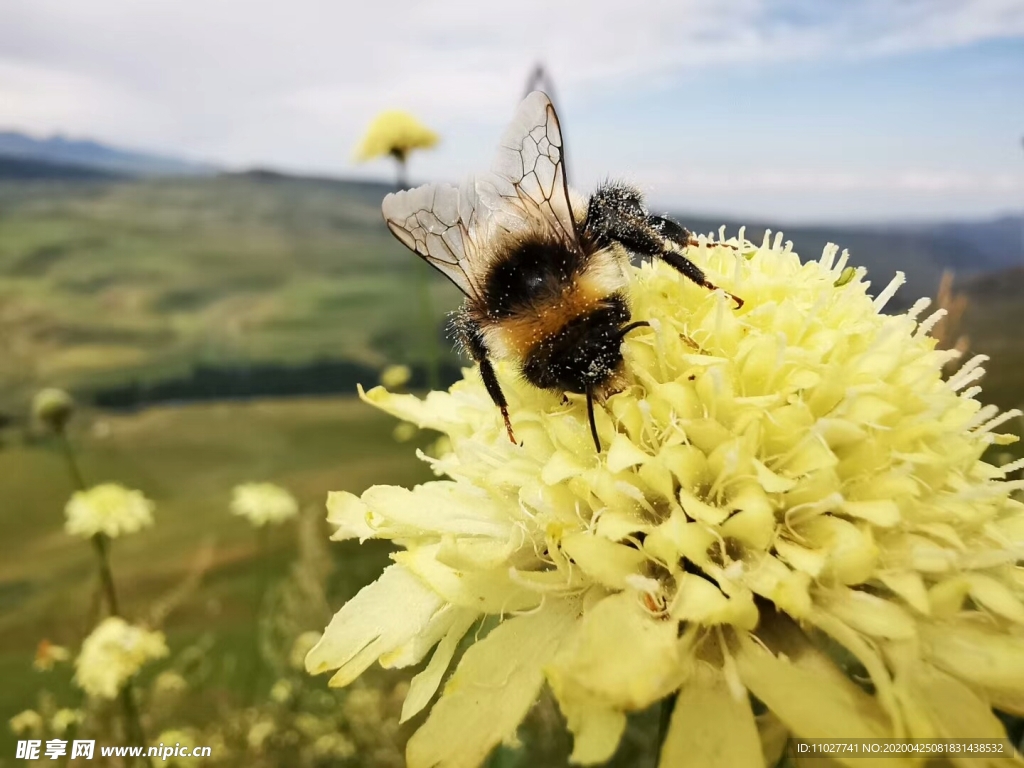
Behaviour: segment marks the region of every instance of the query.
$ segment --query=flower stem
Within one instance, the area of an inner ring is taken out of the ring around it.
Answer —
[[[108,540],[105,534],[97,533],[91,538],[97,555],[100,575],[104,593],[112,616],[120,616],[119,602],[108,557]]]
[[[440,353],[434,321],[434,315],[430,290],[430,272],[420,264],[416,264],[417,272],[417,289],[419,294],[420,314],[420,319],[424,335],[424,349],[427,357],[426,362],[427,384],[429,390],[436,390],[440,388]],[[406,157],[396,154],[397,166],[397,190],[402,192],[408,185]]]
[[[263,661],[260,631],[262,610],[272,579],[272,574],[269,567],[269,529],[267,524],[256,528],[257,542],[256,546],[257,562],[257,569],[264,569],[257,574],[253,615],[253,629],[252,636],[254,641],[252,665],[248,683],[247,699],[254,702],[258,697],[260,679],[263,671]]]
[[[120,605],[109,560],[108,537],[102,533],[97,533],[91,538],[97,557],[99,572],[104,594],[112,616],[121,616]],[[122,688],[120,697],[124,716],[125,737],[137,746],[145,746],[145,738],[138,709],[135,702],[133,681],[129,678]],[[60,440],[72,480],[79,490],[85,491],[87,486],[74,450],[65,428],[61,428],[59,432]],[[134,757],[126,756],[126,767],[134,766]],[[153,766],[147,755],[143,759],[146,765]]]
[[[87,489],[85,481],[66,430],[63,427],[59,432],[60,440],[71,477],[74,484],[78,489],[83,491]]]

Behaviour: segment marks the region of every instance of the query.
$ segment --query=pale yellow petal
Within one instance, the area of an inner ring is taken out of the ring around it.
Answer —
[[[983,574],[968,574],[966,578],[970,586],[970,595],[980,605],[1009,620],[1024,625],[1024,605],[1019,597],[1009,588],[1001,582],[990,576]]]
[[[485,493],[451,481],[434,481],[417,486],[412,490],[391,486],[373,486],[363,493],[362,500],[371,511],[369,524],[377,529],[377,536],[392,538],[449,533],[507,539],[512,535],[512,524],[507,514]]]
[[[762,768],[764,764],[761,741],[746,692],[737,697],[730,689],[721,671],[703,663],[699,663],[679,692],[665,739],[660,751],[659,768]]]
[[[503,622],[466,652],[423,726],[409,740],[406,753],[408,768],[477,768],[496,745],[513,737],[520,723],[536,700],[544,680],[543,669],[549,662],[576,619],[579,607],[574,601],[551,599],[536,613],[514,617]]]
[[[886,717],[875,700],[852,682],[817,651],[807,645],[795,649],[796,658],[776,656],[750,639],[741,638],[736,663],[743,683],[780,718],[794,735],[803,738],[883,738],[891,735]]]
[[[618,592],[587,608],[577,632],[564,644],[552,665],[553,673],[573,681],[593,696],[622,709],[634,710],[643,708],[658,700],[676,688],[686,671],[677,635],[677,623],[652,616],[644,610],[639,596],[630,592]],[[609,664],[608,659],[616,659],[616,663]]]
[[[379,661],[383,668],[402,668],[418,664],[429,652],[450,630],[461,618],[465,610],[446,603],[429,620],[416,635],[387,652],[381,654]]]
[[[928,593],[920,573],[909,571],[902,572],[885,572],[878,574],[879,580],[887,587],[902,598],[917,611],[926,615],[931,612],[931,606],[928,599]]]
[[[533,609],[541,602],[541,595],[534,591],[520,587],[513,579],[509,569],[500,567],[489,570],[461,571],[438,560],[443,545],[439,544],[425,545],[410,550],[393,553],[392,559],[420,579],[428,588],[445,601],[455,605],[493,614]]]
[[[767,711],[755,718],[760,738],[764,760],[764,764],[770,768],[778,765],[789,742],[790,734],[784,723],[771,711]]]
[[[994,691],[1018,692],[1024,690],[1024,636],[1005,633],[985,626],[947,622],[939,624],[920,624],[919,628],[924,656],[940,668],[969,682]]]
[[[646,554],[637,548],[615,543],[603,537],[581,532],[566,536],[562,541],[562,549],[585,573],[597,583],[612,589],[626,589],[627,579],[638,572],[647,559]]]
[[[573,735],[573,749],[570,759],[574,764],[594,765],[606,762],[614,755],[626,726],[627,719],[624,712],[595,696],[578,681],[565,673],[564,669],[553,665],[548,669],[547,678],[568,726]]]
[[[918,723],[913,735],[917,738],[963,739],[1006,739],[1006,728],[993,713],[990,704],[959,680],[911,656],[896,675],[897,688],[906,707],[916,715],[907,721]],[[978,755],[954,755],[951,762],[964,768],[982,768],[1024,764],[1018,756],[1012,763],[1002,756]]]
[[[622,470],[648,461],[651,457],[640,449],[625,435],[617,432],[608,451],[607,461],[608,469],[612,472],[618,472]]]
[[[914,637],[916,633],[916,622],[907,612],[896,603],[857,589],[836,588],[828,591],[821,590],[815,593],[814,598],[815,603],[850,626],[868,635],[892,639],[905,639]]]
[[[880,527],[887,528],[896,525],[901,518],[899,507],[894,501],[888,500],[853,501],[848,500],[843,502],[840,508],[843,513],[849,516],[866,520]]]
[[[339,669],[329,683],[339,688],[350,683],[381,656],[415,637],[444,605],[441,598],[405,569],[397,565],[386,568],[377,581],[364,588],[333,617],[323,636],[306,657],[306,669],[313,675],[333,669]]]
[[[341,541],[351,539],[357,539],[362,542],[375,536],[376,532],[368,523],[370,513],[366,504],[354,494],[346,492],[329,492],[326,505],[328,511],[327,522],[335,527],[335,531],[330,538],[336,541]]]
[[[694,574],[684,573],[677,580],[677,592],[668,609],[673,618],[682,621],[697,622],[706,626],[713,626],[721,624],[730,624],[743,629],[753,630],[758,621],[758,611],[750,593],[745,591],[732,596],[727,596],[715,585],[706,579]]]
[[[400,722],[404,722],[419,713],[431,700],[448,668],[461,640],[469,629],[479,619],[479,614],[467,609],[457,609],[457,615],[438,645],[426,668],[412,678],[403,705]]]
[[[773,471],[757,459],[752,459],[753,463],[759,483],[766,492],[771,493],[782,493],[791,490],[796,484],[796,480],[781,475]]]

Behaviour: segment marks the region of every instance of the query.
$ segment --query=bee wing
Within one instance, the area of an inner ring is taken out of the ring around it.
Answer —
[[[444,274],[469,297],[482,301],[483,287],[494,250],[491,246],[501,234],[540,229],[574,248],[579,248],[565,177],[560,128],[551,100],[542,92],[532,92],[520,105],[503,138],[491,172],[467,179],[459,188],[446,184],[433,184],[386,195],[382,205],[383,215],[392,233],[408,247]]]
[[[411,190],[388,194],[382,203],[382,211],[388,227],[400,241],[448,277],[463,293],[472,298],[480,298],[488,259],[481,236],[481,212],[473,181],[469,180],[459,188],[446,184],[426,185]]]
[[[520,105],[502,140],[489,177],[478,181],[477,188],[481,201],[488,207],[524,220],[534,226],[541,226],[553,236],[574,247],[579,246],[571,207],[565,171],[561,131],[554,107],[547,95],[537,90],[528,95]]]

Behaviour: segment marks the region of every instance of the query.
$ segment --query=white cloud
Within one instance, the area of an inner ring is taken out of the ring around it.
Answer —
[[[704,68],[759,65],[784,60],[875,56],[1024,35],[1024,4],[1017,0],[865,0],[833,4],[814,0],[654,0],[640,4],[611,0],[554,3],[549,0],[517,0],[500,4],[461,0],[387,0],[360,4],[327,0],[94,0],[5,0],[0,32],[0,122],[46,133],[57,130],[239,165],[259,163],[309,170],[349,172],[349,150],[372,115],[382,108],[402,105],[445,134],[446,146],[413,169],[453,178],[480,164],[507,118],[534,61],[543,59],[554,74],[559,93],[582,105],[614,99]],[[842,174],[815,183],[843,185]]]

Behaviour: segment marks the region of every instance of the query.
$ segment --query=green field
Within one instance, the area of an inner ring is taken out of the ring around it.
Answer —
[[[184,373],[196,364],[241,365],[254,362],[301,363],[321,358],[346,359],[378,368],[393,361],[424,361],[424,332],[416,285],[425,274],[430,282],[439,336],[445,313],[458,305],[458,290],[396,243],[383,225],[380,214],[382,186],[240,176],[202,179],[90,183],[0,183],[0,408],[24,401],[29,390],[43,382],[80,389],[134,379],[153,380]]]
[[[441,337],[446,314],[459,303],[458,290],[392,239],[381,221],[380,201],[389,188],[384,185],[249,173],[216,177],[122,181],[0,181],[0,411],[17,411],[36,387],[56,384],[85,392],[134,380],[145,383],[180,377],[197,365],[242,367],[257,363],[300,364],[320,359],[345,360],[376,368],[395,362],[422,363],[428,358],[427,336]],[[981,247],[988,241],[853,228],[797,227],[784,230],[799,252],[815,259],[827,240],[851,249],[851,264],[866,265],[873,283],[881,289],[899,268],[910,280],[891,305],[907,307],[921,295],[933,292],[941,271],[959,260],[965,270],[998,261]],[[992,366],[1001,404],[1017,403],[1010,390],[1024,383],[1015,361],[1020,342],[1006,318],[1019,311],[1020,273],[998,283],[999,291],[976,290],[966,320],[978,349],[1000,351]],[[433,328],[424,327],[418,283],[428,280],[434,311]],[[699,232],[717,230],[722,221],[682,218]],[[450,363],[457,359],[443,338],[439,347]],[[750,226],[747,237],[760,239],[764,226]]]

